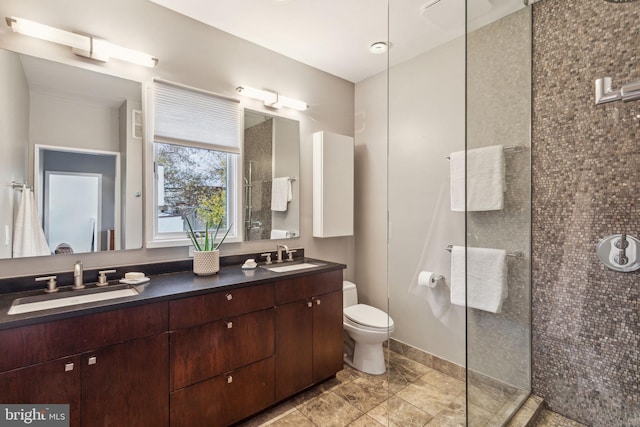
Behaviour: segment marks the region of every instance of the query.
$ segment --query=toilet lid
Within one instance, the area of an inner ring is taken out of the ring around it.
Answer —
[[[362,325],[375,328],[385,329],[394,325],[393,320],[385,312],[374,307],[363,304],[358,304],[344,308],[344,314],[349,320]]]

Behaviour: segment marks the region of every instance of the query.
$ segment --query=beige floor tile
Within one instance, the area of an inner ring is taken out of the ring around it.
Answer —
[[[258,427],[263,425],[269,421],[277,418],[285,414],[294,410],[294,406],[288,401],[284,402],[271,408],[255,416],[244,422],[239,424],[238,427]]]
[[[408,402],[396,396],[392,396],[389,400],[382,403],[366,414],[370,416],[385,426],[394,427],[410,427],[423,426],[431,420],[432,416],[416,407]]]
[[[361,377],[334,389],[333,392],[346,400],[361,411],[366,412],[372,409],[389,397],[388,383],[385,379],[379,378],[373,378]]]
[[[454,393],[440,389],[422,380],[418,380],[397,393],[397,396],[407,401],[432,416],[436,416],[440,412],[444,410],[449,409],[448,405],[452,403],[459,395],[459,393]]]
[[[442,373],[436,370],[431,370],[431,371],[422,376],[419,381],[423,381],[434,386],[435,387],[448,394],[455,394],[457,395],[465,392],[465,383],[450,376]]]
[[[302,414],[318,426],[327,427],[343,427],[354,421],[363,415],[363,412],[359,410],[344,399],[332,392],[326,392],[310,400],[298,408]]]
[[[369,416],[365,414],[360,417],[353,422],[349,424],[348,423],[348,427],[377,427],[386,426],[386,424],[381,424],[377,421]]]
[[[296,408],[288,413],[282,416],[262,425],[261,427],[315,427],[315,425],[300,412]]]
[[[426,427],[464,427],[466,422],[464,410],[446,409],[437,414],[430,422],[426,424]]]

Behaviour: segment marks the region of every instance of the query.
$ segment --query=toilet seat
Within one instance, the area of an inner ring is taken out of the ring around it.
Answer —
[[[390,316],[383,311],[371,306],[364,304],[357,304],[355,305],[344,308],[344,314],[345,320],[358,326],[374,330],[394,330],[394,323]]]

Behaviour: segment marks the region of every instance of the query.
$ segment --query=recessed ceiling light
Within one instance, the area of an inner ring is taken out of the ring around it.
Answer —
[[[381,54],[386,52],[388,47],[388,46],[386,42],[379,41],[372,44],[369,49],[372,54]]]

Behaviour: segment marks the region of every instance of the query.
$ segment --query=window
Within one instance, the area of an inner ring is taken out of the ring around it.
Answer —
[[[236,101],[198,90],[165,82],[154,81],[150,90],[150,110],[152,110],[153,126],[149,133],[153,136],[147,145],[152,155],[154,176],[152,192],[153,197],[147,197],[147,218],[153,218],[153,227],[148,227],[148,247],[190,245],[185,232],[188,228],[187,220],[194,230],[203,232],[208,223],[210,230],[220,224],[220,238],[227,228],[232,227],[226,241],[240,241],[237,215],[240,211],[238,207],[239,176],[240,126],[240,108]]]

